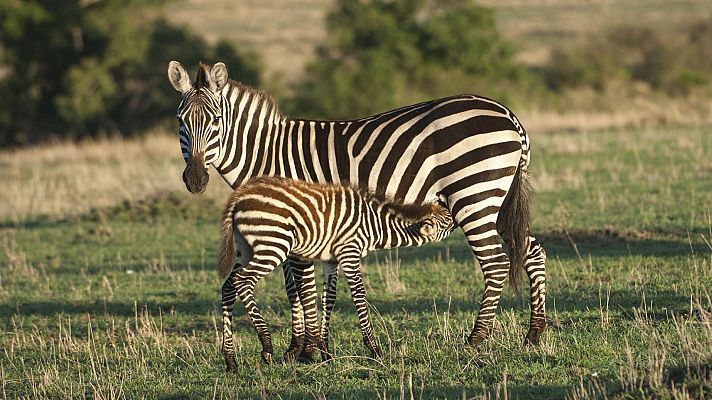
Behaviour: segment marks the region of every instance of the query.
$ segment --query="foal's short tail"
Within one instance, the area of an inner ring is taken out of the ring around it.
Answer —
[[[220,230],[221,236],[221,242],[219,251],[218,272],[221,279],[225,279],[230,273],[233,267],[235,251],[233,221],[234,207],[236,200],[234,196],[230,196],[230,197],[223,213]]]
[[[528,241],[531,225],[531,197],[533,190],[528,178],[527,171],[522,171],[521,165],[516,172],[510,189],[504,201],[497,219],[497,229],[509,248],[510,265],[509,272],[510,285],[518,294],[520,276],[523,269],[528,251]]]

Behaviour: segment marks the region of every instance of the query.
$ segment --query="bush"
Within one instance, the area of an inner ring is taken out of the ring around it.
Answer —
[[[188,60],[223,60],[246,82],[255,83],[258,77],[257,66],[250,62],[230,45],[224,42],[211,46],[185,28],[172,26],[157,15],[162,1],[108,0],[97,2],[78,2],[29,0],[20,2],[0,2],[0,93],[0,143],[5,145],[38,141],[49,136],[77,137],[111,133],[129,134],[169,119],[176,108],[176,94],[165,78],[166,65],[171,59]]]
[[[493,12],[466,0],[453,0],[437,3],[420,0],[389,1],[385,0],[359,1],[339,0],[326,20],[330,41],[319,49],[317,59],[308,66],[305,79],[296,89],[296,95],[286,108],[295,114],[326,118],[352,118],[381,112],[398,106],[445,95],[478,92],[490,95],[503,92],[502,87],[523,91],[536,87],[535,78],[525,68],[512,61],[513,50],[497,33]]]
[[[654,90],[659,90],[671,94],[687,94],[693,87],[706,85],[712,72],[712,47],[709,42],[712,37],[712,19],[695,25],[679,39],[648,27],[624,26],[611,29],[603,35],[592,37],[579,46],[559,47],[554,50],[550,61],[544,69],[545,78],[549,87],[557,91],[568,88],[589,87],[602,91],[617,82],[632,83],[642,83]]]

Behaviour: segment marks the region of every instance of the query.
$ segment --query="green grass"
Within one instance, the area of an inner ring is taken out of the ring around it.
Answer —
[[[337,358],[329,364],[265,366],[260,362],[258,341],[241,307],[236,307],[235,336],[238,349],[238,373],[226,375],[219,349],[219,281],[214,270],[218,240],[217,223],[220,208],[211,201],[181,193],[166,193],[73,217],[34,217],[0,224],[0,396],[7,398],[302,398],[514,398],[525,399],[605,396],[616,398],[675,398],[712,396],[712,332],[712,221],[712,165],[709,126],[534,136],[533,169],[537,191],[535,229],[548,252],[548,329],[539,348],[522,347],[528,320],[528,300],[505,290],[492,338],[477,350],[462,345],[472,326],[483,286],[482,276],[460,234],[432,246],[379,253],[366,259],[366,286],[377,336],[386,355],[382,361],[368,359],[343,277],[333,321],[332,344]],[[259,284],[256,297],[272,330],[278,356],[287,348],[290,316],[279,270]]]

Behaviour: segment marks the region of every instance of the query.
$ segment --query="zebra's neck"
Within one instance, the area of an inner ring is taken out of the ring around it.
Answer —
[[[336,125],[348,123],[320,121],[290,118],[282,113],[273,99],[264,93],[233,81],[222,90],[226,100],[223,105],[223,113],[225,126],[221,146],[220,157],[212,164],[233,189],[255,176],[279,176],[310,181],[328,182],[334,180],[324,176],[318,160],[319,154],[326,154],[323,147],[327,145],[327,138],[334,130]]]

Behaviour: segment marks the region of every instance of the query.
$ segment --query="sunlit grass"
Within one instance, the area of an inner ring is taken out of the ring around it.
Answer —
[[[432,246],[370,255],[364,269],[372,320],[386,357],[379,361],[368,359],[346,284],[341,280],[332,328],[333,362],[308,365],[261,365],[258,340],[240,306],[234,319],[239,372],[226,376],[220,352],[219,281],[214,271],[218,239],[217,220],[226,186],[212,173],[212,195],[197,197],[185,194],[179,176],[182,166],[176,138],[160,134],[141,140],[107,141],[78,145],[61,144],[0,155],[2,169],[22,168],[72,184],[52,207],[26,206],[22,197],[5,195],[0,233],[0,396],[7,398],[338,398],[548,398],[633,397],[704,398],[712,393],[710,371],[712,341],[712,235],[709,127],[572,132],[532,135],[534,146],[532,168],[538,193],[535,199],[535,231],[548,250],[548,325],[540,348],[521,345],[528,324],[528,301],[506,289],[492,338],[476,351],[462,345],[472,325],[484,282],[460,233]],[[275,271],[258,285],[256,297],[273,332],[277,357],[288,347],[290,318],[280,270]],[[5,184],[37,203],[52,191],[39,186],[42,179],[22,182],[28,171],[8,176]],[[93,183],[67,177],[74,169],[92,172],[104,182]],[[115,186],[136,183],[135,193]],[[141,148],[144,144],[158,145],[152,150]]]

